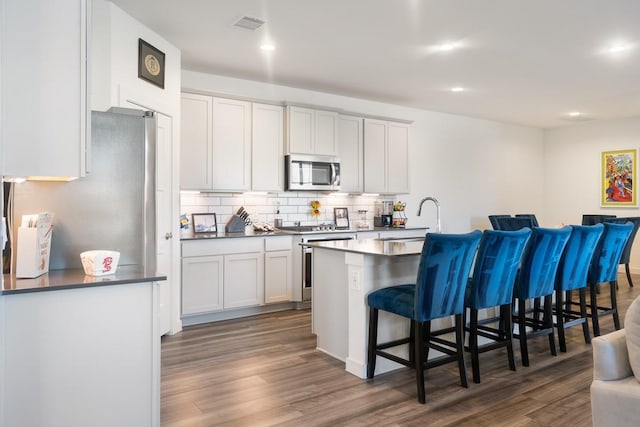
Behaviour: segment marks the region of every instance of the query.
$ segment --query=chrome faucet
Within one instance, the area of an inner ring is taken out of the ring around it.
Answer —
[[[423,203],[426,201],[431,201],[435,204],[436,208],[436,222],[437,220],[436,232],[439,233],[441,232],[440,210],[440,204],[437,199],[436,199],[432,197],[425,197],[425,198],[421,200],[417,214],[417,216],[420,216]]]

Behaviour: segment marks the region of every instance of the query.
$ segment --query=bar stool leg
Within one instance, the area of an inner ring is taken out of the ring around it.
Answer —
[[[378,309],[370,308],[369,311],[369,326],[368,349],[367,374],[367,378],[370,379],[374,377],[376,360],[377,333],[378,319]]]
[[[507,349],[508,361],[510,370],[514,371],[516,370],[514,353],[513,346],[513,334],[512,311],[512,304],[506,304],[501,306],[500,305],[501,319],[502,319],[501,323],[503,326],[504,339],[507,341]]]
[[[556,299],[555,303],[556,311],[556,321],[558,333],[558,338],[560,350],[562,352],[566,352],[566,341],[565,337],[564,320],[563,297],[563,293],[560,289],[555,291]],[[566,291],[567,294],[570,291]],[[569,298],[567,295],[567,299]]]
[[[466,367],[464,345],[464,323],[462,314],[456,314],[455,317],[456,341],[456,348],[458,364],[461,386],[467,388],[468,388],[468,381],[466,373]]]
[[[418,400],[421,403],[425,403],[424,367],[425,358],[425,343],[424,324],[413,320],[412,321],[415,325],[415,342],[414,346],[415,352],[415,361],[416,377]]]
[[[617,305],[617,290],[618,284],[617,280],[610,282],[610,295],[611,305],[615,328],[617,330],[621,329],[619,315]]]
[[[591,340],[588,323],[587,319],[586,300],[586,288],[584,287],[579,289],[580,307],[580,313],[583,320],[582,325],[584,338],[586,344],[590,344]]]
[[[472,362],[473,379],[474,383],[480,383],[479,359],[478,338],[478,311],[471,308],[470,313],[470,328],[469,345],[471,354]]]
[[[630,287],[634,287],[631,276],[630,271],[629,263],[625,263],[625,270],[629,286]]]
[[[518,299],[518,310],[519,336],[521,356],[523,366],[529,366],[528,349],[527,342],[526,329],[526,325],[525,300]]]
[[[553,325],[552,308],[552,295],[548,295],[544,297],[544,315],[543,317],[545,328],[547,328],[551,331],[548,335],[551,353],[555,357],[557,354],[555,342],[555,338]]]
[[[593,330],[593,336],[600,336],[599,320],[598,315],[597,300],[597,296],[596,296],[598,285],[592,284],[588,286],[590,286],[590,313],[592,322]]]

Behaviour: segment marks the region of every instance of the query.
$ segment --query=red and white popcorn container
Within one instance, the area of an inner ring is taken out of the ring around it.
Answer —
[[[120,253],[116,251],[102,250],[92,250],[83,252],[80,255],[82,264],[86,275],[97,276],[107,275],[116,273],[120,255]]]

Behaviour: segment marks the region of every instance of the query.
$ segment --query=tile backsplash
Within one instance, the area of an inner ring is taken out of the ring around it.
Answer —
[[[291,226],[298,222],[302,225],[334,224],[334,207],[347,207],[350,227],[355,229],[362,221],[362,215],[357,211],[366,211],[365,220],[369,227],[373,227],[373,217],[379,213],[382,201],[393,201],[393,198],[381,196],[359,196],[328,194],[317,192],[287,192],[263,194],[239,193],[207,193],[181,192],[181,212],[191,221],[191,213],[216,213],[219,228],[222,229],[231,216],[241,207],[248,211],[253,222],[266,222],[272,225],[276,217],[281,218],[284,226]],[[311,203],[315,199],[321,204],[319,217],[311,216]]]

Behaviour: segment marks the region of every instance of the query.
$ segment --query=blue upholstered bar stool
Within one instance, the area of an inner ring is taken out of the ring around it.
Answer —
[[[479,353],[485,352],[499,348],[506,347],[509,366],[511,370],[515,370],[515,364],[512,341],[512,307],[513,287],[526,243],[532,230],[526,228],[518,231],[501,231],[485,230],[480,243],[473,271],[473,276],[468,283],[465,299],[465,307],[469,309],[470,316],[468,328],[469,334],[469,343],[468,347],[472,357],[473,381],[480,384]],[[478,310],[499,307],[499,316],[478,321]],[[478,345],[478,336],[488,339],[489,343]],[[498,323],[497,327],[489,326]]]
[[[565,328],[581,324],[583,329],[585,343],[590,343],[590,337],[586,304],[587,276],[593,255],[604,228],[602,223],[590,226],[572,226],[571,234],[561,258],[555,282],[555,304],[556,324],[558,332],[558,339],[561,352],[566,352]],[[578,290],[579,298],[579,312],[573,309],[574,303],[571,296],[573,290]]]
[[[496,220],[499,225],[499,230],[508,231],[515,231],[519,230],[523,228],[534,228],[533,220],[531,218],[521,217],[514,217],[512,218],[497,218]]]
[[[563,251],[571,232],[571,227],[567,226],[560,229],[534,227],[523,255],[523,259],[514,290],[514,298],[518,301],[516,314],[513,319],[518,325],[518,333],[513,335],[519,337],[522,362],[523,366],[529,366],[527,339],[534,336],[547,335],[549,340],[551,354],[555,356],[556,352],[552,313],[552,297],[557,270]],[[540,309],[536,305],[532,310],[526,311],[526,300],[544,298],[544,308]],[[541,310],[543,315],[541,320],[538,315]],[[526,330],[531,327],[531,331]]]
[[[474,256],[482,234],[478,230],[465,234],[444,234],[428,233],[425,238],[419,263],[416,283],[392,286],[374,291],[367,296],[367,302],[369,306],[369,329],[367,378],[373,378],[377,355],[415,369],[419,403],[425,403],[424,369],[454,361],[458,362],[461,386],[468,387],[464,354],[464,328],[463,319],[465,290]],[[411,337],[381,344],[377,343],[378,310],[386,311],[411,320]],[[439,338],[438,331],[431,331],[431,321],[435,319],[455,316],[456,343]],[[383,350],[388,348],[409,343],[409,359],[404,359]],[[444,353],[444,356],[428,361],[429,347]]]
[[[605,221],[603,233],[594,253],[588,275],[588,282],[590,290],[590,301],[589,306],[593,329],[594,336],[600,336],[599,317],[606,315],[612,315],[615,329],[619,331],[620,325],[616,294],[619,261],[627,241],[633,229],[634,224],[630,222],[623,224],[608,223]],[[600,284],[605,282],[609,282],[610,292],[610,307],[599,305],[597,299],[597,289]]]
[[[499,220],[501,218],[512,218],[512,216],[510,215],[489,215],[488,217],[491,224],[494,230],[501,230]]]
[[[538,221],[535,215],[536,214],[516,214],[515,217],[518,218],[527,218],[531,220],[534,227],[538,227],[539,225]]]
[[[631,222],[635,225],[626,243],[623,251],[621,255],[619,263],[625,265],[625,271],[629,287],[633,287],[633,284],[630,272],[629,264],[630,260],[630,256],[634,240],[638,230],[640,227],[640,217],[623,217],[619,218],[615,218],[607,219],[604,222],[622,223]]]

